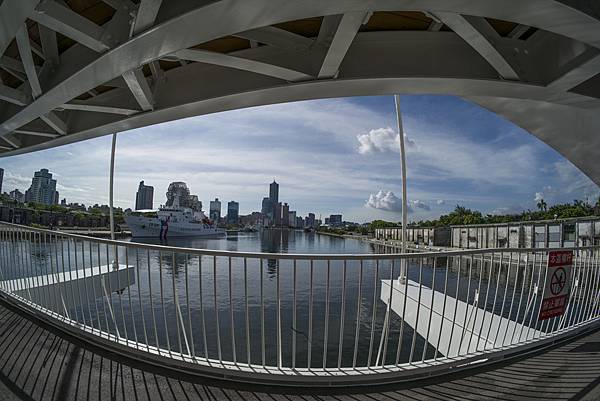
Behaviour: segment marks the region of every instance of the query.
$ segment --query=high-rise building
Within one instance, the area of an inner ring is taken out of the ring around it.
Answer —
[[[273,216],[272,221],[273,225],[279,226],[281,223],[281,210],[279,200],[279,185],[275,180],[270,184],[269,191],[269,198],[271,202],[272,208],[271,215]]]
[[[315,214],[313,213],[309,213],[305,220],[305,226],[308,228],[314,228],[315,226]]]
[[[329,226],[337,227],[342,226],[342,215],[340,214],[332,214],[327,220],[329,220],[325,223],[331,225]]]
[[[175,205],[177,200],[179,206],[184,207],[190,208],[195,211],[201,211],[202,207],[202,202],[199,200],[197,195],[191,195],[186,183],[182,182],[172,182],[169,186],[166,194],[167,198],[166,206],[170,207]]]
[[[25,202],[31,202],[40,203],[48,205],[57,204],[58,202],[58,193],[56,189],[57,180],[52,179],[52,174],[46,169],[42,169],[34,173],[31,186],[25,193]]]
[[[281,227],[282,225],[282,209],[283,207],[281,202],[279,202],[273,206],[273,217],[274,215],[273,221],[273,225],[276,227]]]
[[[229,201],[227,207],[227,224],[238,224],[239,222],[239,203],[234,201]]]
[[[210,201],[209,210],[209,217],[213,222],[218,223],[221,217],[221,203],[218,198],[214,198],[216,199],[214,201]]]
[[[273,204],[277,204],[279,201],[279,184],[274,180],[270,185],[269,197]]]
[[[289,205],[285,202],[281,208],[281,226],[284,227],[289,227],[290,223],[289,216]]]
[[[262,225],[265,227],[271,227],[274,223],[273,206],[270,198],[269,197],[265,197],[262,201],[261,213],[262,215]]]
[[[304,226],[304,220],[301,216],[297,216],[296,219],[296,228],[303,228]]]
[[[135,210],[146,210],[153,209],[153,197],[154,187],[145,185],[143,180],[139,184],[138,190],[136,194],[136,199]]]
[[[19,203],[23,203],[25,200],[25,196],[20,190],[16,189],[9,193],[9,197]]]
[[[296,224],[297,222],[297,212],[295,211],[289,211],[288,214],[288,223],[289,227],[294,228],[298,227],[297,226]]]
[[[2,185],[3,181],[4,169],[0,168],[0,195],[2,192]]]

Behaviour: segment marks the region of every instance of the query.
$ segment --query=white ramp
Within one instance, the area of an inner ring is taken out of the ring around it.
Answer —
[[[510,344],[518,341],[532,338],[541,334],[539,331],[467,303],[449,296],[446,297],[446,304],[444,309],[444,294],[423,285],[420,289],[419,283],[411,280],[406,283],[401,283],[397,280],[393,280],[393,289],[391,303],[391,310],[399,316],[405,318],[405,323],[412,327],[434,347],[438,347],[439,354],[452,357],[465,354]],[[382,280],[381,293],[381,300],[388,306],[390,294],[390,280]],[[522,308],[526,308],[526,300],[523,300]],[[417,313],[420,303],[420,309],[417,323]],[[509,299],[505,307],[509,308]]]
[[[109,293],[122,290],[135,282],[135,272],[132,266],[120,265],[116,268],[112,265],[103,265],[83,269],[61,272],[53,274],[0,281],[0,288],[55,311],[62,311],[64,307],[71,307],[86,304],[95,299],[105,295],[105,291]]]

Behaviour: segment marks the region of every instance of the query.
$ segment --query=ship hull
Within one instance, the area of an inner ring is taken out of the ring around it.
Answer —
[[[144,217],[140,216],[126,215],[124,218],[132,234],[132,237],[141,238],[163,238],[182,237],[225,236],[225,230],[202,224],[185,222],[171,223],[163,221],[157,218]]]

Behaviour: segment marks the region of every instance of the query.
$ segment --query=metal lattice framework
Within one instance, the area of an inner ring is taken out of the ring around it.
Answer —
[[[64,1],[4,0],[0,5],[0,156],[8,156],[47,148],[174,119],[251,106],[317,98],[400,93],[411,94],[433,93],[459,95],[502,115],[521,126],[563,154],[593,180],[600,184],[600,166],[597,162],[600,138],[596,131],[600,125],[600,9],[592,2],[572,0],[370,0],[233,0],[207,1],[175,0],[68,0]]]

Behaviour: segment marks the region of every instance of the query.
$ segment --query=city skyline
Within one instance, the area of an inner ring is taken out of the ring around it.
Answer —
[[[185,181],[207,206],[210,199],[234,200],[240,202],[240,215],[260,210],[265,185],[275,177],[286,188],[284,198],[293,202],[293,207],[301,217],[310,212],[326,215],[340,213],[349,220],[361,222],[380,218],[397,221],[400,217],[400,170],[396,142],[393,102],[392,97],[366,97],[310,101],[259,107],[221,113],[162,124],[118,134],[115,180],[115,205],[125,208],[134,206],[135,188],[142,178],[154,187],[157,200],[173,180]],[[536,208],[536,202],[543,198],[548,204],[597,198],[599,188],[554,150],[504,119],[466,101],[448,96],[402,96],[403,118],[406,126],[410,220],[433,218],[448,212],[457,204],[489,213],[504,213]],[[26,188],[34,166],[47,167],[60,179],[56,189],[71,202],[88,203],[107,203],[110,137],[103,137],[80,144],[69,145],[29,155],[4,158],[2,166],[5,170],[4,191]]]

